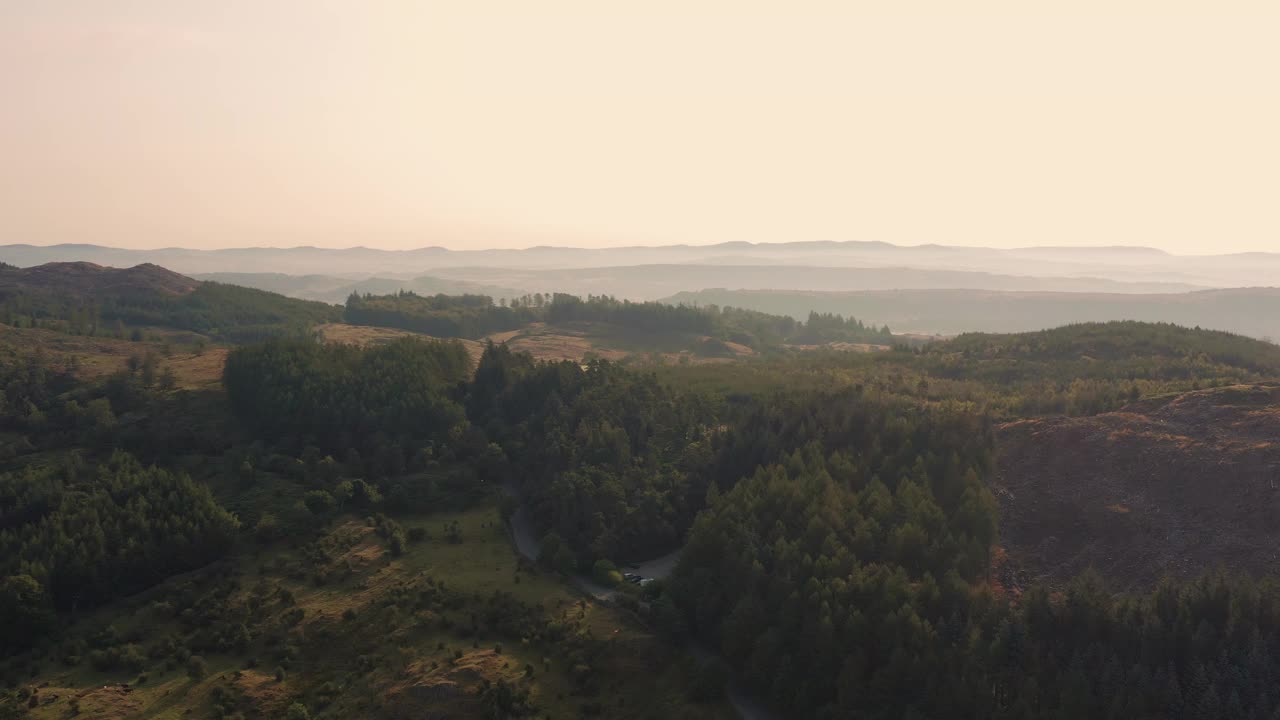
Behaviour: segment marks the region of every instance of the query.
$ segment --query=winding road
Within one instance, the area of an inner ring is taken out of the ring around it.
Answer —
[[[739,680],[733,678],[726,689],[728,699],[743,720],[781,720],[779,716],[748,695]],[[533,532],[526,508],[521,504],[511,517],[510,522],[512,534],[517,551],[527,559],[536,562],[539,551],[539,544]],[[637,564],[635,572],[645,577],[663,579],[670,575],[679,559],[680,551],[675,551],[658,558]],[[617,591],[603,586],[583,575],[575,575],[570,578],[576,586],[601,601],[610,601],[617,595]],[[723,657],[700,643],[690,645],[690,652],[701,661],[716,663],[729,670],[729,665]],[[507,492],[518,498],[518,494],[508,486]]]

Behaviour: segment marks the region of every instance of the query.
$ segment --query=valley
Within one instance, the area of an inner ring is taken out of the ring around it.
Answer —
[[[1,707],[34,718],[499,717],[836,717],[880,707],[884,718],[964,706],[972,717],[1003,717],[1024,703],[1091,708],[1085,714],[1131,716],[1130,706],[1155,708],[1156,667],[1122,643],[1086,639],[1082,626],[1121,636],[1138,618],[1149,635],[1170,642],[1196,617],[1198,643],[1175,653],[1180,703],[1212,699],[1193,677],[1270,676],[1241,637],[1280,638],[1271,587],[1280,347],[1230,333],[1143,322],[1083,323],[1031,333],[909,338],[840,314],[781,315],[554,294],[495,301],[483,295],[361,295],[339,308],[138,267],[126,273],[79,265],[0,272],[0,386],[0,620],[4,620]],[[1119,663],[1144,668],[1118,712],[1070,688],[1106,684],[1105,669]],[[1106,656],[1073,680],[1061,672],[1063,656]],[[1205,608],[1227,597],[1229,622],[1216,631]],[[1038,684],[1020,685],[1007,667],[1017,637],[1020,671]],[[1238,701],[1255,715],[1271,703],[1261,696]],[[938,689],[925,697],[905,689],[922,682]]]
[[[668,2],[31,0],[0,2],[0,682],[0,720],[1280,720],[1280,94],[1280,2],[1226,2]]]

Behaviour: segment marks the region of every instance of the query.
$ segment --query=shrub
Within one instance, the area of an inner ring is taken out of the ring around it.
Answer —
[[[193,655],[186,661],[186,671],[188,676],[194,680],[198,680],[204,677],[208,671],[207,663],[203,657],[198,655]]]

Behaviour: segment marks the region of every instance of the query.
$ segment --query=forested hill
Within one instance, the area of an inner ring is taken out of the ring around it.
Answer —
[[[929,347],[932,352],[943,354],[956,353],[986,361],[1016,360],[1042,362],[1086,360],[1105,368],[1108,363],[1123,363],[1177,359],[1229,365],[1263,373],[1280,374],[1280,345],[1226,332],[1161,323],[1116,321],[1104,323],[1084,323],[1067,325],[1050,330],[1006,335],[983,333],[967,333]]]
[[[921,353],[938,375],[983,377],[993,381],[1112,378],[1126,377],[1135,381],[1160,378],[1170,380],[1198,377],[1205,381],[1218,372],[1221,376],[1254,379],[1280,376],[1280,346],[1227,332],[1188,328],[1175,325],[1132,322],[1072,324],[1046,331],[1006,335],[970,333],[927,346]]]
[[[322,303],[299,300],[264,291],[223,284],[197,281],[151,264],[121,269],[80,262],[48,264],[29,268],[0,267],[0,321],[18,327],[43,327],[87,335],[122,333],[125,327],[153,326],[187,330],[221,340],[238,342],[287,333],[340,318],[340,309]]]

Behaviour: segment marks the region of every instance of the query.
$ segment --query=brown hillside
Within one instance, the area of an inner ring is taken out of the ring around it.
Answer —
[[[1248,385],[1193,392],[1169,398],[1142,401],[1122,410],[1093,417],[1024,420],[1003,425],[998,430],[998,465],[996,487],[1002,510],[1001,536],[1021,582],[1040,579],[1055,585],[1092,566],[1118,587],[1149,586],[1163,576],[1191,578],[1221,566],[1258,574],[1280,571],[1280,385]]]
[[[152,292],[170,295],[182,295],[192,292],[200,282],[153,264],[143,264],[128,268],[111,268],[87,262],[46,263],[32,268],[0,270],[0,290],[15,290],[33,292],[54,292],[85,296],[97,294],[130,294]]]
[[[361,345],[375,345],[386,344],[402,338],[409,337],[432,340],[442,339],[408,330],[340,323],[325,323],[314,328],[325,342]],[[473,363],[478,363],[485,347],[484,343],[478,341],[465,339],[450,339],[460,343],[465,348]]]
[[[535,322],[519,329],[491,334],[480,340],[454,339],[464,346],[474,362],[478,362],[487,342],[506,345],[517,352],[527,352],[537,360],[581,362],[593,357],[612,361],[663,362],[720,363],[756,355],[751,347],[727,341],[719,341],[726,355],[713,357],[698,355],[679,344],[696,347],[712,342],[710,337],[683,338],[673,347],[646,352],[638,348],[636,343],[630,343],[631,349],[620,349],[616,339],[600,329],[608,326],[598,323],[580,323],[550,326],[542,322]],[[326,342],[366,345],[387,343],[403,337],[441,339],[413,331],[395,328],[337,323],[325,323],[315,328]],[[845,343],[832,347],[870,352],[879,346],[856,346]]]

